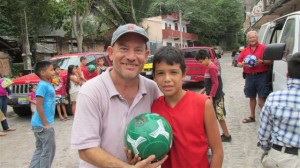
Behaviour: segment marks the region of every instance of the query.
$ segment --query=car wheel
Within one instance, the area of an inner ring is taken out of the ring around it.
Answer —
[[[30,107],[26,106],[22,106],[24,107],[13,107],[13,110],[17,115],[22,116],[28,116],[32,114]]]

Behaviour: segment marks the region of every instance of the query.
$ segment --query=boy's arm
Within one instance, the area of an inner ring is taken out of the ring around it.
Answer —
[[[207,94],[211,97],[215,97],[216,94],[218,89],[219,84],[218,79],[218,70],[214,68],[210,68],[209,71],[210,76],[212,85],[211,88],[211,90],[209,94]]]
[[[51,127],[47,121],[45,116],[44,113],[43,104],[44,98],[40,96],[37,96],[36,99],[37,104],[36,105],[37,111],[42,122],[45,128],[51,128]]]
[[[223,157],[223,151],[222,144],[219,132],[219,129],[213,106],[211,100],[207,99],[205,104],[204,123],[209,145],[212,150],[212,159],[210,165],[211,168],[220,168],[222,167]]]

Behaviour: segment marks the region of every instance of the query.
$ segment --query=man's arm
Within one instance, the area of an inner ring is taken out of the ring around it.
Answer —
[[[167,156],[166,156],[161,160],[157,162],[151,164],[151,163],[155,158],[154,154],[145,159],[141,161],[134,165],[131,165],[120,160],[114,157],[102,149],[98,147],[94,147],[96,148],[92,148],[79,150],[79,155],[81,159],[98,167],[115,168],[155,168],[161,165],[167,158]]]
[[[209,145],[211,147],[212,151],[212,159],[210,165],[211,168],[220,168],[222,167],[223,159],[223,151],[222,144],[219,132],[219,129],[213,106],[211,100],[206,100],[205,106],[204,123]]]

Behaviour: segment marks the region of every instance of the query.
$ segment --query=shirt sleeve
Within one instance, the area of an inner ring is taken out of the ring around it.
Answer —
[[[271,105],[272,99],[271,101],[272,96],[269,96],[266,101],[264,106],[261,111],[260,116],[260,125],[258,131],[258,142],[263,150],[270,150],[271,146],[271,126],[273,125],[273,121],[271,115]]]
[[[237,59],[238,64],[239,63],[243,62],[243,60],[245,56],[245,52],[244,51],[246,50],[243,50],[239,55]]]
[[[44,83],[39,83],[36,90],[36,96],[43,97],[45,97],[45,95],[47,91],[47,87],[45,87]]]
[[[210,66],[210,69],[209,67],[208,72],[210,75],[211,80],[212,84],[211,90],[209,94],[209,96],[214,97],[215,97],[216,93],[218,89],[219,84],[218,79],[218,69],[212,66]]]

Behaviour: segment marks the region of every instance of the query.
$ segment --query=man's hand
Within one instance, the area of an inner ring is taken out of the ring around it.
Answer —
[[[127,156],[127,158],[128,164],[133,165],[134,165],[138,162],[141,161],[141,158],[137,155],[134,156],[134,158],[132,158],[133,154],[132,154],[131,150],[130,150],[125,147],[125,149],[124,149]]]
[[[152,155],[147,158],[138,162],[136,165],[133,166],[136,168],[156,168],[162,164],[168,157],[168,156],[167,154],[164,158],[157,162],[152,163],[155,159],[155,155]]]

